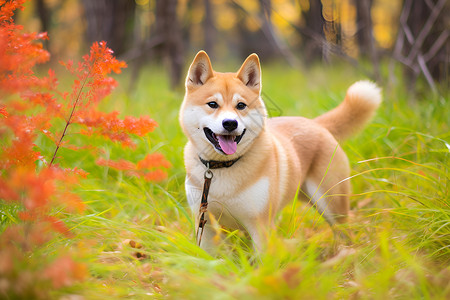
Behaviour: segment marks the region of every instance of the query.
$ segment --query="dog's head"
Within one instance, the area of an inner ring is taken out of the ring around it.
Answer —
[[[267,113],[263,102],[260,96],[261,90],[261,73],[258,55],[253,54],[248,57],[237,73],[221,73],[213,71],[209,57],[204,51],[200,51],[196,56],[189,69],[186,81],[186,92],[180,113],[180,122],[184,132],[202,156],[206,159],[216,159],[220,160],[231,159],[242,156],[247,150],[255,139],[263,130]]]

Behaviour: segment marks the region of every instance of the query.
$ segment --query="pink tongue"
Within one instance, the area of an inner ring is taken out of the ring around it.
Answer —
[[[230,136],[218,135],[217,136],[219,143],[220,146],[224,153],[225,153],[228,155],[234,154],[236,152],[237,148],[237,144],[234,140],[235,137],[234,136]]]

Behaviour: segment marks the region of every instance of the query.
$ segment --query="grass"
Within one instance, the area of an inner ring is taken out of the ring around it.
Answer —
[[[186,140],[178,124],[178,111],[184,91],[169,89],[165,74],[161,74],[161,69],[155,66],[144,70],[134,91],[126,91],[129,75],[125,73],[119,77],[120,87],[104,104],[105,110],[118,110],[125,115],[151,115],[160,125],[150,137],[136,140],[139,146],[133,152],[114,145],[104,148],[104,155],[113,159],[140,160],[147,153],[157,151],[163,153],[172,164],[168,180],[160,184],[151,184],[96,165],[91,157],[79,157],[75,151],[64,149],[60,154],[66,166],[83,168],[91,174],[77,189],[87,205],[87,211],[81,215],[63,216],[77,237],[70,239],[61,238],[48,245],[44,252],[48,254],[63,249],[88,265],[89,275],[85,281],[52,293],[56,299],[68,294],[80,295],[87,299],[299,299],[444,299],[450,297],[450,190],[450,140],[448,100],[433,95],[413,102],[400,85],[393,90],[384,90],[384,101],[375,119],[362,133],[343,144],[352,165],[352,172],[351,221],[345,226],[353,243],[337,247],[331,230],[314,209],[295,201],[281,212],[277,231],[270,236],[267,252],[256,258],[247,236],[241,232],[229,232],[226,245],[221,246],[218,259],[210,256],[195,245],[193,219],[184,194],[184,170],[182,154]],[[319,67],[301,72],[275,65],[263,66],[263,97],[271,115],[299,115],[314,117],[337,105],[343,97],[348,86],[362,77],[357,72],[341,67],[329,68]],[[16,208],[5,209],[0,219],[2,228],[14,220]],[[44,154],[53,152],[51,146],[43,140],[38,142]],[[131,248],[130,239],[140,244],[141,248]],[[100,146],[101,140],[84,140]]]

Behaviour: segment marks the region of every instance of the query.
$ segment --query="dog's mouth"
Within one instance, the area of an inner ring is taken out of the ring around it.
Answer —
[[[206,127],[205,126],[204,131],[205,135],[207,138],[216,149],[222,152],[227,155],[231,155],[235,153],[237,149],[237,145],[241,140],[246,131],[246,129],[245,128],[241,135],[222,135],[216,134],[210,129]]]

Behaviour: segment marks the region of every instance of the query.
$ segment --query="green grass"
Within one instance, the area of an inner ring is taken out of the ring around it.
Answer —
[[[87,209],[82,215],[65,215],[64,219],[77,236],[71,239],[60,238],[48,245],[45,251],[50,254],[63,248],[88,266],[89,276],[85,281],[52,293],[55,299],[67,294],[81,295],[87,299],[146,299],[150,298],[191,299],[442,299],[450,297],[450,179],[450,115],[448,111],[449,100],[433,95],[413,102],[400,85],[391,90],[384,90],[384,101],[372,123],[362,133],[343,144],[352,165],[352,219],[346,226],[352,241],[350,245],[337,245],[330,229],[313,208],[301,203],[292,203],[281,212],[277,231],[270,236],[267,251],[256,258],[247,236],[241,232],[228,232],[227,242],[220,249],[218,258],[211,257],[195,245],[194,222],[184,194],[184,170],[182,154],[186,140],[178,124],[178,112],[183,96],[183,90],[170,90],[165,75],[158,66],[144,69],[134,91],[126,91],[129,78],[127,72],[119,77],[120,87],[104,103],[104,110],[118,110],[124,115],[151,115],[160,125],[148,138],[136,139],[139,147],[133,152],[111,144],[103,149],[105,158],[139,161],[147,153],[157,151],[163,153],[172,164],[168,180],[160,184],[152,184],[94,164],[94,158],[86,153],[83,157],[71,150],[60,151],[64,166],[80,167],[91,173],[77,189],[87,205]],[[341,67],[330,68],[319,67],[299,72],[279,65],[263,66],[263,92],[270,115],[299,115],[314,117],[337,105],[343,99],[346,90],[353,82],[363,78],[357,72]],[[16,208],[2,209],[1,226],[15,222]],[[103,141],[72,135],[81,142],[102,146]],[[44,154],[52,153],[52,146],[41,139],[39,144]],[[126,240],[134,240],[142,245],[141,249],[132,248]],[[136,258],[136,252],[144,254],[145,258]]]

